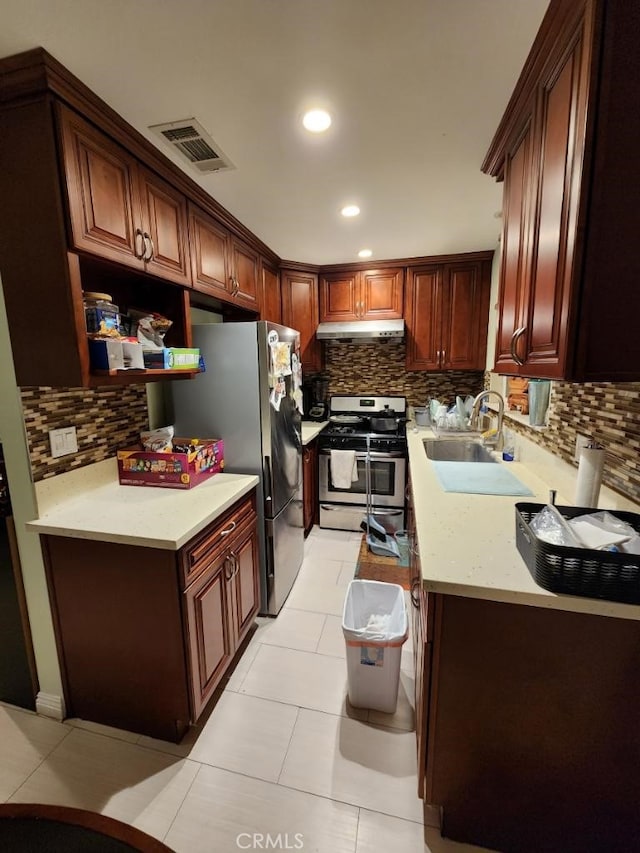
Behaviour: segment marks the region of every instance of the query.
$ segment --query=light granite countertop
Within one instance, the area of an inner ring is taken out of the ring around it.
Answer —
[[[319,434],[322,430],[330,421],[315,422],[313,421],[305,421],[303,420],[301,424],[301,437],[303,446],[305,446],[313,441]]]
[[[116,459],[112,458],[38,483],[36,489],[39,517],[26,524],[26,529],[35,533],[151,547],[167,550],[177,550],[258,485],[258,476],[219,473],[190,490],[137,486],[121,486],[118,481]]]
[[[423,439],[433,435],[430,429],[409,425],[407,431],[412,494],[415,513],[417,542],[425,589],[435,592],[606,616],[640,620],[640,606],[551,593],[536,585],[515,544],[515,504],[519,502],[548,503],[550,487],[558,490],[556,504],[572,506],[575,475],[568,464],[549,453],[522,446],[522,460],[503,464],[534,493],[531,497],[485,495],[445,492],[441,486],[432,464],[424,452]],[[639,512],[638,506],[603,487],[598,507]]]

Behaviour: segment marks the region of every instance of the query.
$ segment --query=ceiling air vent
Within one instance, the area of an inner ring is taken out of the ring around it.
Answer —
[[[234,166],[200,124],[193,118],[183,120],[154,125],[149,128],[170,144],[199,171],[204,173],[232,169]]]

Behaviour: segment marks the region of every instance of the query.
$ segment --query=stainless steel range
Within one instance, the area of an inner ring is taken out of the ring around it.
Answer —
[[[320,527],[358,531],[366,510],[366,453],[370,452],[370,467],[372,502],[375,518],[390,532],[404,528],[404,511],[407,462],[406,421],[406,397],[399,397],[334,395],[330,399],[330,423],[319,436],[319,493]],[[333,450],[345,450],[354,452],[355,465],[352,483],[347,487],[336,487],[332,473],[331,455]]]

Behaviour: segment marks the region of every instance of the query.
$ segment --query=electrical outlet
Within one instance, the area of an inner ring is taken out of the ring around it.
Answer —
[[[588,445],[591,441],[590,437],[582,434],[577,434],[576,438],[574,454],[574,461],[579,462],[582,449]]]
[[[53,458],[58,458],[62,456],[78,452],[76,427],[68,427],[49,431],[49,437],[51,449],[51,454]]]

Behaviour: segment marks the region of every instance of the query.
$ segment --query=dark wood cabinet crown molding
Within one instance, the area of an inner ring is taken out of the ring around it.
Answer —
[[[277,264],[281,261],[273,251],[149,141],[43,48],[41,47],[0,60],[0,105],[18,104],[40,98],[52,93],[117,140],[125,138],[128,151],[145,163],[147,167],[169,180],[173,186],[213,216],[232,232],[273,263]]]

